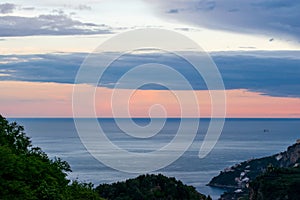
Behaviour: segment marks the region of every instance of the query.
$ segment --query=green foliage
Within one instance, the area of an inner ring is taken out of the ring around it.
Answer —
[[[162,175],[149,175],[142,175],[134,179],[130,179],[123,182],[119,182],[111,184],[102,184],[95,188],[99,195],[110,200],[161,200],[165,199],[172,200],[178,199],[182,200],[187,199],[194,200],[204,199],[202,200],[211,199],[210,197],[206,197],[196,191],[194,187],[185,185],[180,181],[179,181],[174,178],[169,178]]]
[[[61,200],[86,199],[95,200],[100,199],[99,195],[95,193],[91,184],[89,184],[74,182],[69,185],[70,181],[66,178],[67,174],[65,173],[71,171],[69,164],[59,158],[52,160],[38,147],[32,147],[30,139],[25,135],[23,127],[14,122],[10,123],[3,117],[0,114],[0,200],[12,200],[16,199],[29,200]]]
[[[23,127],[18,125],[16,122],[10,123],[3,117],[0,114],[0,146],[6,146],[10,148],[13,152],[18,154],[22,153],[26,153],[28,152],[28,148],[31,147],[31,143],[28,137],[25,135]]]
[[[252,190],[250,196],[252,200],[279,200],[283,199],[296,200],[300,200],[300,168],[273,168],[273,169],[256,178],[253,182],[251,182],[250,186]]]
[[[67,196],[66,200],[99,200],[103,199],[99,197],[98,193],[96,193],[93,187],[93,184],[91,183],[81,183],[77,181],[73,181],[72,184],[70,184],[67,190]]]
[[[225,172],[221,171],[219,175],[215,177],[213,177],[211,181],[210,180],[209,185],[214,186],[226,187],[231,188],[238,188],[237,182],[236,182],[235,178],[240,177],[240,174],[246,170],[248,171],[247,173],[247,177],[251,179],[249,180],[254,180],[257,176],[263,173],[264,171],[273,169],[271,168],[274,167],[278,167],[280,163],[276,160],[275,156],[267,156],[269,157],[265,157],[248,161],[243,162],[235,166],[231,167],[232,169],[231,171],[227,171]],[[249,166],[249,168],[246,167]]]

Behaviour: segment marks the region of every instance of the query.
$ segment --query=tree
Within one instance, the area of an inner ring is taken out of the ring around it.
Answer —
[[[198,193],[194,187],[185,185],[180,181],[174,178],[170,178],[166,177],[161,174],[156,175],[152,174],[152,175],[146,174],[148,175],[141,175],[136,178],[127,180],[124,182],[119,182],[111,184],[101,184],[95,188],[101,197],[113,200],[117,199],[120,200],[142,200],[140,199],[149,200],[156,200],[165,199],[174,200],[178,199],[195,200],[206,200],[211,198],[209,197],[205,197],[205,195]]]
[[[16,199],[31,200],[58,200],[85,199],[96,200],[101,199],[98,194],[94,190],[92,184],[79,183],[77,181],[70,184],[66,172],[72,171],[69,164],[59,158],[52,160],[48,158],[47,154],[42,151],[39,147],[33,147],[30,140],[26,135],[23,127],[14,122],[10,123],[3,117],[0,114],[0,196],[1,200],[12,200]]]
[[[22,153],[26,153],[28,152],[28,148],[31,147],[31,142],[24,132],[24,128],[23,127],[18,125],[16,122],[10,123],[1,115],[0,116],[0,146],[6,146],[16,153],[18,154]]]

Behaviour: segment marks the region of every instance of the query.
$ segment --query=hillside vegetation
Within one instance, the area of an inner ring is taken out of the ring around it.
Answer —
[[[96,190],[101,196],[110,200],[139,200],[143,199],[160,200],[176,200],[174,199],[183,200],[211,200],[211,198],[197,192],[193,186],[188,186],[179,181],[174,178],[169,178],[162,175],[150,175],[142,175],[134,179],[130,179],[123,182],[119,182],[111,184],[102,184],[97,187]]]
[[[92,183],[80,183],[76,181],[72,182],[66,178],[67,174],[65,173],[72,171],[68,163],[58,158],[53,160],[49,159],[47,155],[38,147],[33,147],[29,138],[25,135],[23,127],[14,122],[10,123],[3,117],[0,114],[0,200],[12,200],[16,199],[29,200],[54,200],[58,199],[65,200],[83,199],[88,200],[98,200],[103,199],[94,191]]]
[[[300,200],[300,170],[299,166],[294,168],[272,168],[262,175],[257,177],[255,180],[250,183],[250,192],[249,199],[252,200]]]

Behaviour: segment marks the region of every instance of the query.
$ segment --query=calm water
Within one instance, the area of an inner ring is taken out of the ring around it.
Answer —
[[[300,137],[300,119],[227,119],[221,136],[215,147],[209,155],[203,159],[198,159],[198,152],[209,123],[209,119],[201,119],[196,137],[193,143],[183,156],[170,165],[154,173],[161,173],[167,176],[173,176],[187,184],[195,186],[199,192],[211,195],[215,200],[224,191],[206,186],[205,186],[213,176],[217,175],[219,171],[234,164],[248,159],[271,155],[278,152],[283,151]],[[69,178],[84,181],[93,182],[96,186],[100,183],[109,183],[126,179],[138,176],[138,174],[131,174],[117,171],[107,167],[98,161],[89,154],[81,142],[76,130],[73,119],[22,119],[9,119],[16,121],[25,127],[26,132],[31,138],[34,145],[40,147],[52,158],[59,157],[66,161],[71,165],[73,172],[69,173]],[[116,125],[113,119],[99,119],[101,125],[105,130],[109,139],[119,146],[130,151],[144,150],[149,151],[167,144],[173,137],[180,123],[180,119],[168,119],[165,126],[157,135],[150,139],[139,139],[133,138],[123,133]],[[146,125],[149,121],[146,119],[136,119],[136,123],[140,125]],[[87,130],[92,131],[90,127],[91,120],[84,118]],[[268,129],[268,133],[263,131]]]

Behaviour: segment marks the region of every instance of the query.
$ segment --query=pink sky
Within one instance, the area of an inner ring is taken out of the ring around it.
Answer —
[[[6,117],[72,117],[72,98],[73,84],[67,84],[8,81],[1,81],[0,88],[1,95],[0,102],[0,113]],[[276,97],[267,96],[256,92],[252,92],[245,90],[226,90],[227,100],[227,113],[226,117],[267,117],[300,118],[300,98]],[[113,104],[114,110],[120,112],[113,117],[124,117],[124,109],[129,106],[129,110],[132,117],[149,117],[149,108],[154,105],[151,117],[160,117],[164,114],[158,104],[163,106],[168,117],[180,117],[180,107],[179,102],[171,91],[163,90],[136,90],[129,100],[121,98],[115,98]],[[112,117],[112,113],[110,97],[113,90],[105,88],[97,88],[96,97],[96,112],[98,117]],[[187,117],[210,117],[210,97],[208,91],[197,91],[196,94],[200,111],[200,116],[195,116],[195,107],[191,106],[186,108],[190,115]],[[188,97],[180,100],[182,104],[189,106],[190,96],[188,91],[178,91],[180,95]],[[131,90],[118,90],[118,94],[122,97],[133,91]],[[81,112],[83,117],[88,117],[89,114],[82,105]],[[84,85],[79,85],[83,92],[92,86]]]

